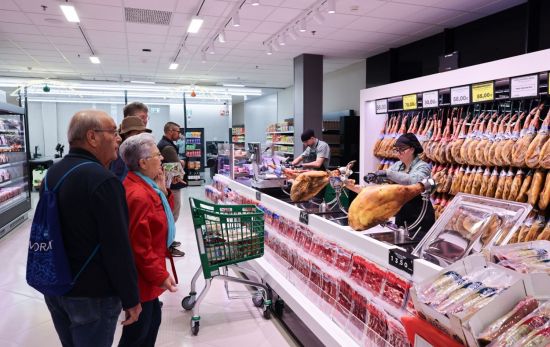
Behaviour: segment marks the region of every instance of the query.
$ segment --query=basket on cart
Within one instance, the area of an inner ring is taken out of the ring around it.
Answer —
[[[255,272],[249,269],[238,267],[239,263],[264,256],[264,213],[254,205],[216,205],[190,197],[190,204],[196,238],[200,257],[201,265],[192,278],[190,294],[182,300],[182,307],[186,310],[193,310],[193,316],[191,320],[192,333],[197,336],[199,329],[199,306],[210,287],[212,279],[216,278],[224,280],[227,288],[227,282],[235,282],[248,285],[258,289],[252,298],[255,305],[264,309],[264,318],[270,318],[271,292],[265,284],[227,275],[227,267],[237,267],[237,271],[260,278]],[[195,288],[196,282],[202,269],[205,280],[205,287],[198,297]]]

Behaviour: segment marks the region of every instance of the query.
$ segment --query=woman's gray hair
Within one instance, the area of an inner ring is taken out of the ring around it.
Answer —
[[[154,136],[148,133],[143,133],[133,136],[132,136],[124,141],[121,145],[119,149],[119,153],[121,157],[127,166],[130,171],[138,171],[140,167],[139,166],[139,160],[144,159],[150,156],[152,148],[156,147],[156,144]]]
[[[68,129],[67,136],[69,144],[73,145],[83,141],[86,139],[86,135],[89,130],[100,129],[101,127],[101,123],[99,115],[104,113],[103,111],[95,110],[83,110],[78,112],[71,118]]]

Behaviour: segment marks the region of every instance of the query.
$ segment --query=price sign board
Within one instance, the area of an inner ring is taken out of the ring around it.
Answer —
[[[480,102],[493,101],[494,99],[494,83],[492,82],[488,82],[484,83],[476,84],[472,85],[472,98],[474,103],[476,102]]]
[[[470,102],[470,87],[468,86],[461,86],[463,87],[459,87],[451,88],[451,105],[456,105],[469,104]]]
[[[257,201],[261,201],[261,192],[259,191],[257,191],[255,192],[256,198]]]
[[[511,98],[519,98],[534,97],[538,96],[538,74],[524,76],[516,77],[512,78],[510,84]]]
[[[302,210],[301,209],[299,217],[299,221],[304,224],[308,225],[309,219],[309,215],[306,211]]]
[[[407,95],[403,96],[402,101],[403,99],[403,110],[413,110],[417,109],[417,94],[409,94],[411,95]]]
[[[380,100],[376,100],[375,102],[376,112],[377,114],[386,113],[388,112],[388,103],[387,99],[382,99]]]
[[[430,91],[432,92],[427,92],[423,93],[423,101],[422,99],[423,104],[423,108],[434,108],[438,107],[439,99],[439,92],[437,91]]]
[[[389,249],[389,265],[406,272],[412,275],[414,271],[414,260],[417,258],[411,254],[396,248],[397,249]]]

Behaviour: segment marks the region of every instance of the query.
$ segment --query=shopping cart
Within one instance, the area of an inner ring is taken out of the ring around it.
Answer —
[[[205,202],[198,199],[190,198],[190,204],[197,242],[200,257],[201,265],[192,278],[190,292],[182,301],[182,307],[186,310],[193,310],[193,315],[191,319],[191,330],[194,336],[198,334],[200,323],[199,306],[210,288],[212,279],[219,279],[224,280],[228,297],[235,298],[229,295],[227,282],[236,282],[255,288],[255,293],[247,292],[247,297],[252,296],[252,301],[256,307],[263,307],[263,317],[269,319],[272,300],[271,290],[265,284],[238,277],[228,276],[228,269],[231,268],[248,276],[260,277],[255,271],[241,267],[238,263],[257,258],[262,257],[264,252],[264,213],[253,205],[218,205]],[[202,269],[205,280],[205,286],[198,296],[195,290],[197,280]]]

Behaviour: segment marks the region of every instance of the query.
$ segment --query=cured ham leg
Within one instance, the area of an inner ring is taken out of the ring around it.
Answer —
[[[365,230],[386,221],[399,212],[403,205],[423,192],[425,188],[421,183],[406,186],[392,184],[390,185],[373,185],[363,188],[359,194],[350,205],[348,217],[349,226],[354,230],[360,231]]]

